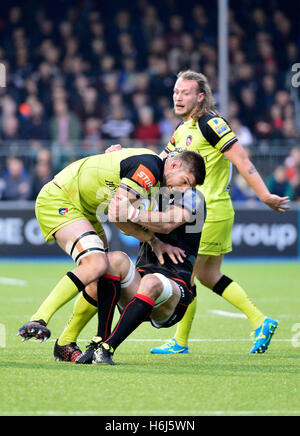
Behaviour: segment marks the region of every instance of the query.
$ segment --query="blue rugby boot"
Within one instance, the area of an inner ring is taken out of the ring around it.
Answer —
[[[184,347],[180,346],[177,342],[175,338],[172,338],[170,341],[160,347],[154,348],[153,348],[149,351],[153,354],[184,354],[188,353],[188,346]]]
[[[264,322],[254,331],[254,345],[252,349],[250,350],[250,354],[260,353],[264,353],[268,348],[271,341],[272,337],[276,330],[278,326],[278,321],[275,320],[270,318],[265,318]]]

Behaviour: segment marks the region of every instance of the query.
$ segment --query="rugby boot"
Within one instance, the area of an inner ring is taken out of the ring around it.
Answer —
[[[98,349],[94,352],[93,360],[93,364],[98,364],[115,365],[115,364],[112,359],[113,353],[113,351],[111,347],[106,343],[102,343]]]
[[[57,340],[54,347],[54,356],[55,360],[57,360],[67,362],[75,362],[76,359],[80,356],[81,356],[82,352],[79,348],[75,342],[65,345],[61,346],[58,344],[58,340]]]
[[[93,360],[94,352],[99,348],[102,343],[102,338],[97,336],[96,336],[92,338],[91,342],[87,345],[86,350],[83,354],[76,359],[76,363],[79,364],[92,364]]]
[[[22,336],[24,342],[32,338],[34,338],[43,342],[50,338],[51,334],[51,332],[46,326],[46,322],[42,320],[37,320],[39,321],[30,321],[22,326],[19,330],[17,334],[17,336]]]
[[[188,347],[183,347],[178,344],[175,338],[172,338],[170,341],[165,344],[161,346],[156,348],[153,348],[149,351],[153,354],[184,354],[188,353]]]
[[[250,354],[260,353],[260,354],[265,352],[268,348],[271,341],[272,337],[276,330],[278,326],[278,321],[275,320],[270,318],[265,318],[264,322],[254,331],[254,345],[250,351]]]

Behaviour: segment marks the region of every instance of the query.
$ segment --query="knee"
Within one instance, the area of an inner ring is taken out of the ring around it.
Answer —
[[[107,271],[108,274],[119,276],[121,280],[121,283],[123,283],[122,280],[125,279],[131,270],[132,269],[132,273],[134,276],[135,268],[135,267],[128,255],[126,253],[119,251],[115,251],[117,252],[112,252],[108,253],[108,259],[109,265]],[[122,286],[125,287],[127,286]]]
[[[147,296],[155,301],[160,295],[162,291],[162,283],[159,279],[159,278],[152,274],[148,274],[142,278],[139,288],[138,293],[142,294]]]
[[[109,252],[107,256],[109,265],[109,268],[117,272],[119,272],[123,264],[126,263],[127,259],[129,262],[129,260],[128,256],[124,253],[120,251],[112,251],[114,252]]]
[[[99,279],[106,271],[108,267],[108,263],[107,256],[104,254],[94,254],[84,258],[80,261],[80,265],[85,268],[88,272],[88,276],[89,282],[90,283]]]

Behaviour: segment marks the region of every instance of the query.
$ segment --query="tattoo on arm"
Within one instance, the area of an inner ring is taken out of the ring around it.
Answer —
[[[254,165],[252,164],[248,171],[248,174],[251,175],[257,172],[257,171]]]

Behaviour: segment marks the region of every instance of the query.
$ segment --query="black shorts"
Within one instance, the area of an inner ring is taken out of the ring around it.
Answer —
[[[150,320],[153,326],[157,328],[168,328],[179,322],[183,317],[190,303],[192,302],[196,295],[195,292],[196,287],[186,283],[182,278],[177,277],[168,270],[162,266],[154,266],[146,267],[136,268],[142,277],[148,274],[159,273],[170,279],[175,281],[177,283],[181,293],[181,297],[172,315],[162,324],[158,325]]]

